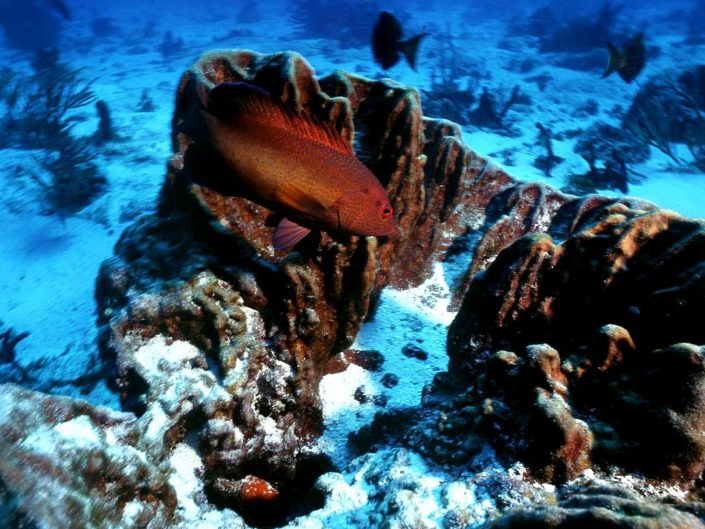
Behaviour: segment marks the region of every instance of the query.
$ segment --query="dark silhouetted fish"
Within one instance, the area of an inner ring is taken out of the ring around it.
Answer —
[[[273,242],[275,249],[291,248],[314,228],[339,233],[366,236],[397,236],[398,232],[387,193],[373,173],[354,156],[349,145],[335,129],[324,123],[296,112],[272,97],[265,91],[249,83],[220,83],[210,91],[201,94],[201,100],[207,110],[201,111],[207,128],[208,142],[233,174],[227,181],[207,182],[203,184],[222,193],[246,198],[285,216],[274,231]]]
[[[608,65],[602,77],[604,78],[616,71],[625,82],[630,83],[639,75],[645,65],[646,59],[646,49],[643,40],[643,33],[639,33],[628,41],[625,46],[622,52],[615,46],[609,43],[605,43],[609,51]]]
[[[416,63],[416,56],[420,40],[428,34],[422,33],[406,41],[402,41],[403,31],[400,23],[390,12],[381,12],[378,20],[374,28],[372,38],[372,48],[375,61],[379,63],[383,69],[387,69],[393,66],[398,62],[400,57],[399,52],[403,53],[412,69],[415,69]]]

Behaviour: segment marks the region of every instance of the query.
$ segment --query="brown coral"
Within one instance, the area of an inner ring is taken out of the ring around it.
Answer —
[[[488,399],[504,410],[501,420],[488,416],[492,425],[513,437],[512,428],[518,433],[509,450],[523,458],[538,475],[556,480],[574,477],[593,460],[685,483],[700,476],[705,466],[705,443],[701,433],[705,427],[703,349],[680,342],[705,343],[705,222],[684,218],[670,211],[633,209],[624,204],[604,202],[586,216],[584,207],[576,208],[573,222],[559,224],[561,209],[543,229],[568,238],[558,245],[547,233],[531,233],[519,238],[498,254],[482,274],[475,274],[447,338],[451,372],[480,389],[474,400]],[[558,349],[538,363],[534,345],[546,342]],[[564,433],[565,443],[545,443],[548,424]],[[545,425],[523,419],[531,401]],[[505,353],[491,354],[499,349],[517,352],[510,364]],[[567,469],[555,474],[559,460]],[[575,430],[575,417],[579,417],[583,426]]]

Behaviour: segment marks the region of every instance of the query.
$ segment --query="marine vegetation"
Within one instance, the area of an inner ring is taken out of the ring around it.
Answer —
[[[469,119],[471,124],[480,128],[487,128],[499,131],[511,132],[508,124],[505,119],[509,110],[516,104],[520,103],[530,103],[529,97],[521,93],[518,85],[513,88],[509,94],[502,90],[499,90],[496,95],[491,93],[486,86],[484,87],[478,99],[478,105],[469,114]]]
[[[102,100],[98,100],[96,103],[96,108],[99,118],[99,125],[94,137],[95,142],[99,145],[115,140],[117,137],[113,127],[109,108],[106,102]]]
[[[530,35],[538,39],[538,52],[552,54],[550,61],[554,65],[578,71],[603,71],[605,62],[603,47],[606,43],[620,42],[623,40],[615,27],[622,5],[614,6],[609,2],[604,2],[600,8],[586,14],[574,15],[568,9],[562,10],[557,9],[556,3],[539,8],[527,16],[516,18],[509,28],[507,37]]]
[[[16,347],[20,342],[30,335],[27,331],[18,333],[11,327],[5,327],[3,330],[4,324],[0,319],[0,364],[13,363],[15,359]]]
[[[426,55],[435,59],[435,64],[430,68],[431,90],[422,90],[423,96],[423,109],[426,116],[441,117],[463,125],[469,125],[469,112],[472,105],[476,100],[475,94],[481,78],[485,76],[482,64],[470,59],[455,42],[450,26],[443,32],[431,37],[434,46],[427,51]]]
[[[14,76],[13,81],[5,90],[5,115],[1,118],[7,144],[23,149],[44,148],[55,148],[54,144],[63,142],[79,119],[74,111],[95,101],[95,96],[92,90],[93,81],[83,82],[80,77],[82,70],[73,68],[55,58],[51,61],[43,61],[38,58],[33,61],[35,73],[23,79]],[[38,56],[44,55],[41,51]]]
[[[158,48],[159,51],[164,59],[166,60],[184,50],[184,40],[180,37],[175,37],[172,31],[166,31],[164,34],[163,39]]]
[[[26,177],[38,187],[42,200],[41,210],[45,213],[55,213],[63,216],[75,213],[90,204],[104,189],[107,182],[95,163],[87,139],[74,136],[72,132],[73,127],[81,118],[76,114],[77,110],[95,101],[95,96],[92,90],[92,81],[81,81],[81,71],[61,62],[52,54],[53,60],[34,60],[37,69],[33,75],[23,78],[9,72],[4,75],[9,82],[1,94],[5,112],[0,122],[5,133],[5,147],[42,150],[37,163],[46,173],[41,176],[31,169],[27,169],[17,177],[22,178]]]
[[[154,112],[156,109],[155,103],[149,93],[148,89],[145,88],[142,93],[140,100],[138,104],[138,112]]]
[[[649,156],[648,146],[621,129],[602,123],[596,123],[581,134],[573,150],[582,157],[588,164],[589,170],[585,173],[570,176],[568,185],[564,190],[573,193],[582,194],[594,192],[598,189],[615,189],[624,193],[628,193],[628,183],[636,177],[629,174],[628,165],[646,161]]]
[[[38,161],[39,165],[44,169],[44,175],[28,170],[26,174],[36,185],[41,192],[43,200],[40,211],[44,214],[54,214],[64,217],[74,214],[87,206],[104,191],[107,184],[105,177],[100,174],[96,165],[93,161],[94,155],[85,139],[66,136],[63,142],[57,144],[53,150],[46,150]]]
[[[658,149],[677,162],[681,161],[676,154],[673,144],[683,144],[689,149],[696,161],[696,166],[702,167],[703,153],[702,147],[705,143],[705,65],[698,65],[677,75],[661,75],[651,78],[636,95],[623,121],[623,127],[642,142]]]
[[[562,162],[564,158],[555,155],[553,148],[553,135],[550,129],[541,123],[536,123],[536,127],[538,131],[537,144],[541,145],[545,150],[547,154],[538,156],[534,163],[535,167],[543,170],[546,177],[552,177],[551,172],[554,167]]]

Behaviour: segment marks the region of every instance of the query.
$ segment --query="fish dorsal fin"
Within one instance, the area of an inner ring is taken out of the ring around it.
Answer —
[[[304,237],[310,233],[310,229],[297,224],[285,217],[278,224],[273,235],[273,245],[275,250],[285,250],[291,248],[301,241]]]
[[[344,154],[352,154],[351,146],[333,126],[314,117],[298,113],[273,97],[266,90],[245,82],[234,82],[230,83],[220,83],[213,88],[204,99],[209,113],[222,120],[227,120],[238,114],[245,114],[258,117],[271,123],[278,127],[288,129],[314,141],[324,144]]]

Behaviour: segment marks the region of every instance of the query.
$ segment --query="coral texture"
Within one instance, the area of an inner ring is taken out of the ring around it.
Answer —
[[[683,510],[682,506],[644,500],[635,494],[614,485],[597,483],[563,487],[558,493],[558,505],[546,505],[530,510],[525,509],[507,514],[494,521],[481,525],[482,529],[577,529],[587,527],[598,529],[665,529],[669,528],[690,529],[701,529],[705,526],[695,513],[692,514]]]
[[[183,77],[178,88],[172,135],[174,151],[155,214],[140,218],[120,237],[114,258],[104,262],[97,284],[102,357],[112,367],[125,404],[138,413],[151,404],[147,396],[155,384],[150,375],[135,368],[135,354],[143,344],[161,335],[170,340],[185,340],[198,348],[197,365],[214,373],[228,396],[217,409],[200,409],[178,435],[200,434],[210,499],[267,523],[280,518],[288,502],[326,468],[326,462],[307,448],[322,430],[318,385],[331,360],[352,342],[364,320],[372,314],[380,289],[389,284],[402,288],[419,284],[429,275],[432,263],[445,253],[454,238],[475,222],[470,205],[475,201],[467,178],[488,165],[461,143],[459,127],[447,121],[423,119],[416,90],[388,81],[373,81],[340,72],[318,81],[306,60],[294,53],[264,54],[237,52],[205,54]],[[195,140],[202,123],[200,95],[219,83],[241,80],[260,86],[298,112],[309,114],[337,128],[388,191],[402,237],[394,241],[316,234],[307,238],[291,253],[275,252],[271,245],[275,213],[242,198],[229,197],[193,182],[196,177],[218,186],[219,180],[230,176],[206,145]]]
[[[163,337],[158,336],[138,348],[131,360],[136,374],[152,382],[144,399],[147,404],[140,417],[94,406],[79,400],[33,392],[12,384],[0,385],[0,447],[4,456],[0,462],[0,491],[7,489],[5,503],[0,510],[0,526],[11,520],[29,520],[44,528],[168,528],[221,527],[207,522],[216,510],[205,499],[202,460],[184,438],[184,433],[203,416],[222,417],[231,407],[232,397],[217,383],[214,375],[200,366],[201,354],[194,346],[177,340],[168,345]],[[231,510],[222,510],[217,515],[223,526],[235,529],[245,527],[242,519]],[[207,425],[213,430],[219,426],[216,418]],[[7,513],[9,504],[15,512]]]
[[[459,313],[448,334],[449,374],[437,376],[420,409],[393,411],[360,433],[360,445],[400,438],[415,451],[444,464],[476,465],[487,441],[510,461],[523,460],[533,476],[560,483],[603,463],[690,485],[701,476],[705,464],[704,403],[705,225],[638,200],[571,196],[540,184],[521,184],[471,151],[461,141],[459,127],[449,121],[423,118],[417,91],[387,80],[375,81],[339,72],[318,81],[309,65],[298,54],[237,51],[206,54],[181,78],[172,128],[173,152],[155,212],[137,219],[121,236],[113,257],[103,264],[96,286],[101,355],[130,414],[96,408],[76,400],[33,393],[13,385],[0,385],[0,522],[53,527],[239,527],[282,523],[292,505],[330,465],[312,446],[323,425],[317,386],[322,376],[355,363],[374,371],[383,365],[384,353],[348,349],[385,285],[405,288],[422,283],[436,260],[471,249],[474,255],[458,288]],[[194,183],[196,177],[216,184],[229,173],[197,139],[202,95],[219,83],[240,79],[264,88],[296,111],[312,115],[338,129],[389,192],[402,237],[395,241],[314,233],[287,255],[273,250],[271,242],[276,213],[241,198],[228,197]],[[558,506],[538,508],[496,520],[491,527],[579,527],[588,519],[598,527],[701,527],[693,515],[661,504],[650,505],[620,491],[561,489]],[[370,462],[362,477],[379,488],[373,523],[426,524],[421,499],[439,494],[430,482],[404,470],[417,455],[395,447],[382,467]],[[455,505],[455,498],[473,495],[473,487],[450,485],[444,489],[444,527],[464,527],[479,520]],[[518,496],[504,507],[544,494],[515,484],[516,476],[500,489]],[[321,495],[347,489],[333,473],[317,481]],[[411,344],[404,353],[420,359],[427,353]],[[397,383],[392,372],[384,384]]]
[[[467,436],[467,430],[479,426],[502,451],[520,456],[539,477],[560,482],[572,478],[593,464],[608,464],[687,484],[701,475],[705,467],[704,352],[705,334],[705,223],[662,210],[640,209],[623,204],[588,198],[575,205],[570,200],[545,219],[541,231],[524,235],[494,255],[481,243],[472,264],[469,287],[448,335],[449,371],[476,390],[464,396],[464,427],[446,436]],[[523,231],[522,220],[504,216],[504,224]]]

